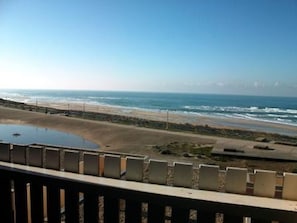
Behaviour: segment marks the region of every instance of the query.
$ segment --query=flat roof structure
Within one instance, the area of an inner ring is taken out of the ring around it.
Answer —
[[[292,146],[286,145],[276,144],[272,142],[268,143],[255,142],[251,143],[249,140],[249,143],[237,143],[239,142],[234,143],[230,140],[223,143],[219,143],[215,144],[213,149],[211,153],[212,155],[231,156],[240,158],[257,159],[277,160],[282,161],[297,161],[297,146]]]

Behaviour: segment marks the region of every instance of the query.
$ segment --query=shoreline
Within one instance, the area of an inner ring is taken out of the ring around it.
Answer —
[[[228,117],[227,115],[205,115],[189,112],[146,109],[130,107],[100,104],[89,102],[69,100],[69,101],[64,100],[60,101],[46,100],[38,100],[34,101],[32,100],[25,102],[18,100],[15,102],[22,103],[36,107],[47,107],[66,111],[89,112],[108,114],[112,115],[116,115],[162,122],[170,122],[180,124],[187,124],[205,126],[209,126],[215,128],[247,130],[248,131],[263,132],[286,135],[290,136],[297,137],[297,125],[270,120],[263,120],[254,118],[235,116]]]
[[[98,105],[83,103],[79,103],[71,102],[73,103],[61,102],[38,102],[38,106],[49,107],[57,109],[66,110],[71,110],[85,112],[91,112],[108,114],[115,115],[126,116],[128,117],[145,119],[154,121],[169,122],[180,124],[188,124],[205,126],[209,126],[214,128],[218,128],[235,129],[252,131],[259,132],[263,132],[281,134],[297,137],[297,126],[281,123],[271,122],[262,120],[248,119],[232,117],[225,117],[203,116],[187,113],[176,112],[160,110],[160,111],[149,110],[134,108],[129,108],[105,105]],[[36,104],[31,103],[30,105],[35,106]]]
[[[278,134],[278,138],[286,140],[291,138],[295,141],[297,137],[297,126],[267,122],[263,121],[240,119],[242,118],[235,118],[202,116],[198,116],[194,114],[177,112],[145,110],[136,108],[128,108],[112,106],[107,106],[84,103],[74,103],[41,101],[29,104],[21,102],[6,100],[0,98],[0,105],[8,107],[15,108],[22,110],[37,111],[43,113],[57,114],[74,117],[92,120],[105,121],[109,122],[150,128],[155,129],[162,129],[174,131],[181,131],[192,132],[205,135],[234,138],[239,138],[239,135],[242,135],[242,139],[255,140],[258,134],[258,137],[269,136],[271,140],[280,141],[277,139],[273,136]]]

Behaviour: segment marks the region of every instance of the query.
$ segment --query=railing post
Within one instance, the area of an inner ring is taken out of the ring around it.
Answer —
[[[26,164],[27,150],[27,146],[25,145],[13,145],[12,154],[12,159],[13,163],[21,164],[25,165]]]
[[[164,161],[157,160],[153,160],[151,159],[149,163],[149,183],[162,184],[166,184],[167,182],[168,168],[168,162]],[[165,214],[165,206],[161,205],[157,202],[149,202],[148,205],[148,223],[163,222],[164,222]]]
[[[119,179],[121,175],[121,157],[118,155],[105,155],[104,158],[104,171],[103,175],[106,177],[112,178],[116,178]]]
[[[56,185],[53,183],[47,185],[47,206],[48,222],[51,223],[60,223],[61,221],[61,207],[60,203],[61,201],[60,188]],[[45,152],[46,154],[45,162],[45,167],[50,169],[59,170],[60,170],[60,150],[58,149],[50,148],[46,148]]]
[[[185,222],[185,223],[189,222],[189,213],[190,215],[189,209],[181,208],[172,207],[172,217],[171,221],[172,223],[176,223]]]
[[[104,223],[108,223],[115,222],[113,223],[119,222],[119,199],[112,196],[106,195],[104,195]]]
[[[60,162],[60,151],[59,149],[51,148],[46,148],[45,151],[45,168],[50,169],[59,170],[61,169]]]
[[[168,167],[168,163],[167,161],[155,160],[151,159],[149,162],[149,183],[159,184],[163,184],[166,185],[167,183]]]
[[[43,147],[41,146],[34,145],[30,145],[28,148],[28,165],[38,167],[43,167]]]
[[[191,188],[192,186],[193,169],[193,165],[188,163],[175,162],[174,165],[174,171],[173,184],[174,186],[185,187]],[[174,207],[173,205],[172,210],[172,223],[189,222],[189,214],[190,210],[185,208],[179,207]]]
[[[74,185],[66,185],[65,190],[65,210],[66,222],[71,222],[75,223],[75,222],[79,223],[79,191],[76,190],[73,186]],[[79,152],[75,151],[66,150],[64,154],[64,170],[67,172],[79,173]]]
[[[150,202],[148,205],[148,223],[155,223],[164,222],[165,216],[165,208],[164,206],[157,203]]]
[[[261,170],[254,170],[255,174],[254,191],[254,195],[259,196],[265,197],[269,197],[274,198],[275,196],[276,177],[276,173],[275,171]],[[271,223],[272,220],[268,220],[266,219],[270,217],[268,216],[263,216],[263,219],[259,218],[252,218],[252,223]]]
[[[98,198],[98,194],[95,192],[86,191],[88,192],[84,192],[84,222],[89,223],[98,223],[99,219],[99,210],[98,205],[99,203]]]
[[[9,177],[7,177],[7,174],[0,172],[0,180],[1,178],[0,189],[1,196],[0,203],[0,211],[1,221],[9,223],[12,223],[13,221],[12,201],[11,184]]]
[[[254,191],[254,195],[259,196],[265,197],[269,197],[274,198],[275,196],[276,178],[276,173],[275,171],[261,170],[255,170],[255,174]]]
[[[283,185],[282,198],[285,199],[293,200],[297,201],[297,191],[296,193],[297,187],[297,174],[291,173],[284,173],[284,180]]]
[[[43,210],[43,203],[44,205],[43,196],[43,187],[41,183],[39,182],[34,182],[36,181],[30,183],[30,190],[31,208],[31,213],[32,223],[39,223],[44,221]]]
[[[14,188],[15,200],[16,218],[16,223],[23,223],[28,221],[28,215],[27,196],[27,184],[25,180],[23,179],[18,178],[14,180]]]
[[[96,153],[84,152],[83,155],[83,173],[87,175],[90,175],[99,176],[99,167],[100,163],[99,155]]]
[[[216,221],[216,213],[210,210],[209,212],[203,211],[203,212],[198,210],[198,213],[197,218],[199,223],[215,223]]]
[[[138,201],[135,201],[131,199],[126,199],[126,205],[125,218],[125,222],[130,223],[137,223],[141,222],[142,212],[142,203]]]
[[[71,185],[68,186],[70,187],[65,188],[65,210],[66,222],[77,223],[79,222],[79,194],[76,190],[71,188]]]
[[[8,143],[0,143],[0,160],[2,161],[9,162],[10,160],[10,151],[11,145]]]
[[[55,185],[47,185],[47,203],[48,223],[60,223],[61,221],[61,215],[60,196],[60,188]]]
[[[127,156],[126,167],[126,180],[136,181],[140,181],[140,183],[143,179],[144,158],[128,157]],[[142,202],[136,201],[130,198],[126,198],[126,202],[125,219],[127,223],[137,223],[141,222],[142,212]]]
[[[296,191],[297,185],[297,174],[295,173],[284,173],[283,175],[284,179],[283,184],[282,199],[285,199],[297,201],[297,189]],[[278,223],[286,223],[290,222],[293,223],[297,222],[297,216],[295,219],[291,218],[289,220],[287,219],[283,219]]]
[[[78,151],[65,150],[64,155],[64,170],[67,172],[79,173],[79,157],[80,155]]]
[[[218,182],[219,166],[214,165],[210,165],[200,164],[199,167],[199,180],[198,185],[199,189],[217,191],[218,189]],[[198,216],[197,214],[198,222],[205,223],[214,223],[216,220],[216,212],[212,210],[202,211],[198,210]]]
[[[247,186],[248,170],[245,168],[227,167],[226,171],[225,190],[226,192],[231,193],[246,194],[247,188]],[[243,221],[243,216],[229,215],[224,214],[224,222],[237,223],[242,223]]]
[[[98,195],[96,192],[90,191],[85,191],[84,194],[84,222],[93,223],[98,223],[99,219],[99,205],[98,207],[99,202]],[[100,173],[99,168],[100,162],[99,155],[96,153],[83,152],[83,170],[84,174],[89,175],[99,176]]]
[[[105,223],[114,222],[119,222],[119,198],[116,198],[111,195],[104,195],[104,221]],[[105,155],[104,158],[104,174],[103,172],[104,177],[116,178],[119,179],[121,174],[121,157],[118,155]]]
[[[39,223],[44,221],[43,211],[44,209],[43,184],[38,180],[33,180],[35,181],[30,181],[30,190],[31,210],[31,215],[32,223]],[[27,162],[29,166],[42,167],[43,165],[43,146],[31,145],[28,147],[28,151]]]

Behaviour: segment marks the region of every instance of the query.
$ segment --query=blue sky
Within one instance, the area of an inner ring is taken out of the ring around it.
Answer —
[[[297,96],[297,0],[259,0],[209,1],[139,0],[135,1],[123,0],[98,0],[94,1],[72,0],[0,0],[0,88],[59,89],[120,90],[138,91],[181,92],[262,95]]]

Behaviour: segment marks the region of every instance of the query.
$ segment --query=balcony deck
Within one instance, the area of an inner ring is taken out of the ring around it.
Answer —
[[[248,184],[247,179],[248,174],[245,169],[229,168],[224,172],[226,180],[225,187],[225,192],[218,191],[216,177],[220,170],[217,166],[203,165],[199,166],[199,188],[193,188],[187,181],[192,179],[193,175],[182,175],[183,171],[189,171],[194,168],[189,164],[177,163],[173,166],[176,178],[182,178],[182,180],[173,179],[173,185],[169,185],[159,176],[155,172],[166,175],[167,163],[163,161],[151,160],[147,165],[151,165],[148,182],[144,182],[142,176],[136,167],[145,160],[138,157],[126,157],[127,162],[123,165],[119,156],[107,154],[103,156],[104,160],[103,170],[98,171],[98,175],[74,172],[72,166],[86,166],[72,154],[64,160],[66,169],[50,169],[28,165],[28,160],[17,159],[18,164],[7,161],[0,161],[0,177],[1,181],[0,188],[0,210],[2,222],[91,222],[125,222],[129,223],[144,222],[152,223],[161,222],[179,223],[184,222],[218,222],[218,212],[222,217],[219,222],[235,223],[242,222],[248,217],[252,222],[279,222],[290,223],[297,222],[297,205],[296,174],[285,173],[280,181],[273,171],[256,170],[253,174],[253,187],[251,192],[246,188]],[[112,172],[112,163],[117,171]],[[121,168],[125,168],[127,170],[122,173]],[[279,182],[283,186],[276,186]],[[97,162],[95,167],[100,168]],[[9,150],[13,154],[13,148]],[[281,190],[278,194],[276,189]],[[192,212],[196,213],[193,218]]]

